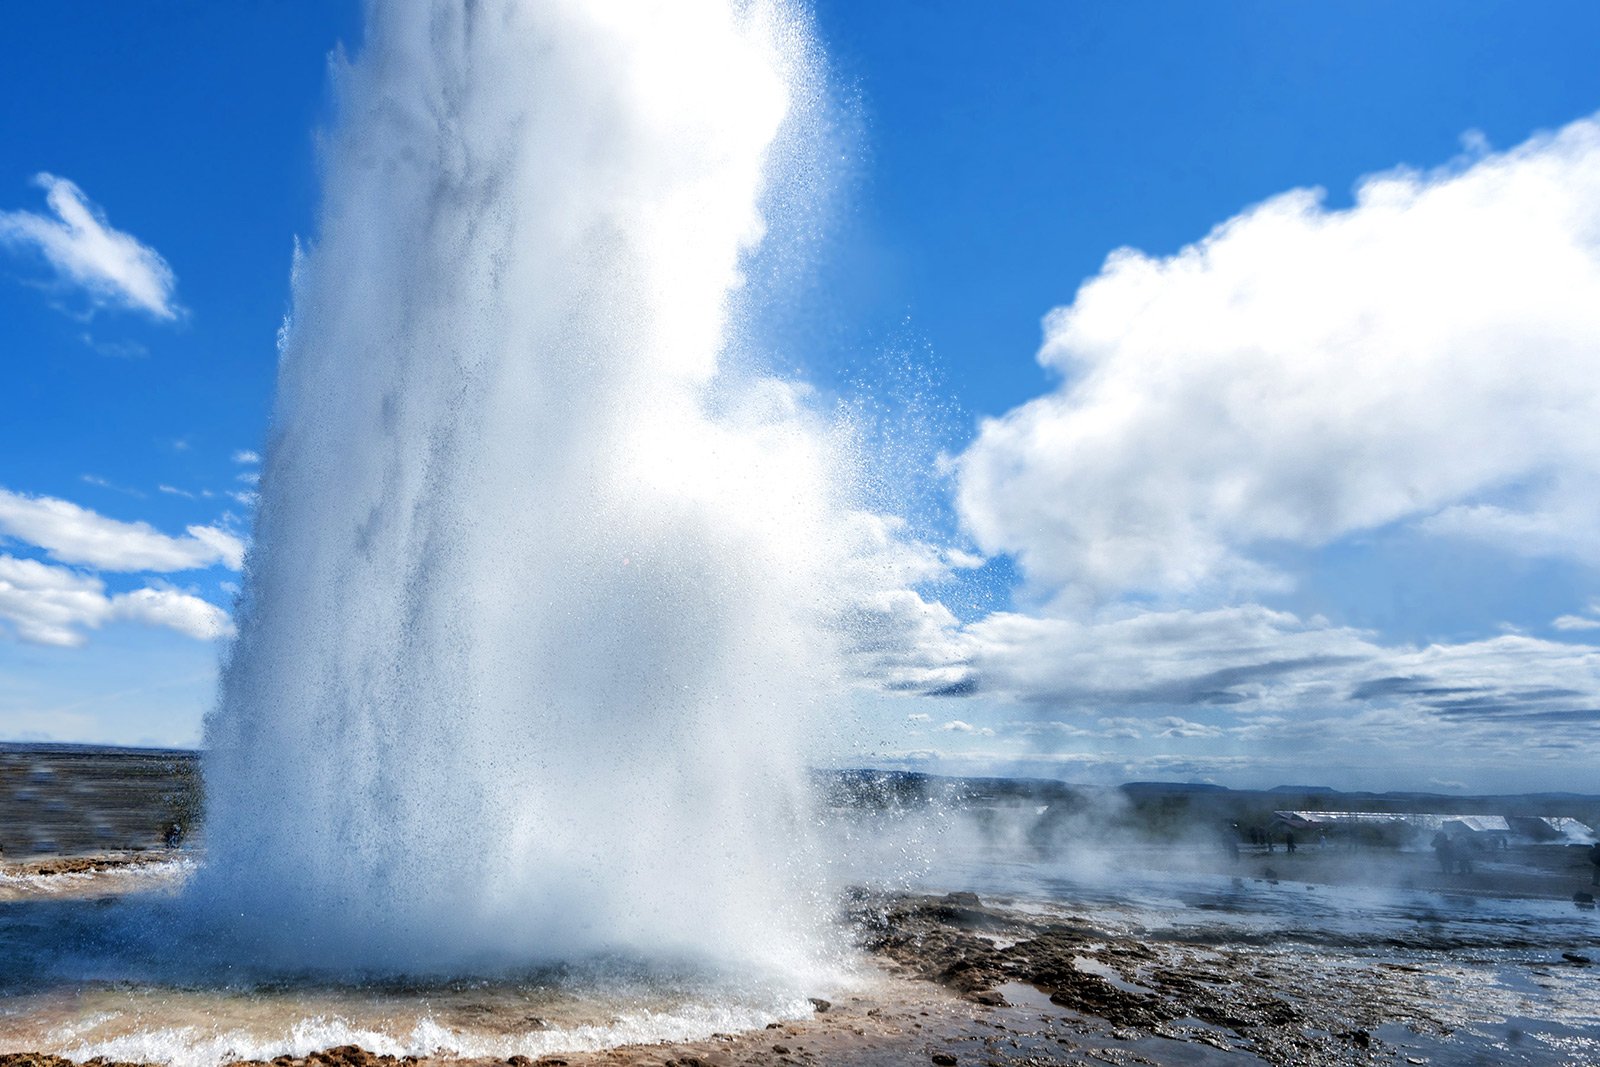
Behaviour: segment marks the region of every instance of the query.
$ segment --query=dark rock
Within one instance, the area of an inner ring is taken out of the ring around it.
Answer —
[[[345,1045],[331,1048],[319,1053],[314,1053],[307,1059],[315,1059],[320,1062],[348,1067],[370,1067],[381,1062],[380,1057],[356,1045]]]
[[[947,1052],[933,1052],[930,1058],[932,1063],[938,1067],[955,1067],[958,1061],[956,1056]]]
[[[824,1013],[830,1010],[831,1006],[831,1002],[827,1000],[813,997],[814,998],[808,998],[817,1013]]]
[[[772,1046],[772,1051],[775,1053],[785,1055],[790,1053],[790,1047],[780,1044],[776,1044]]]

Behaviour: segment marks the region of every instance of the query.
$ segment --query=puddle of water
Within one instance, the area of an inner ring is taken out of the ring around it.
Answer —
[[[1159,1036],[1148,1036],[1115,1042],[1110,1048],[1122,1053],[1131,1052],[1146,1062],[1159,1064],[1163,1067],[1270,1067],[1267,1061],[1241,1048],[1218,1048],[1202,1042]],[[1127,1063],[1128,1059],[1120,1056],[1111,1062]]]
[[[1091,957],[1076,955],[1072,960],[1074,968],[1080,972],[1100,977],[1119,990],[1140,995],[1153,995],[1154,990],[1127,980],[1120,973],[1110,966]]]
[[[1123,1031],[1120,1038],[1109,1032],[1081,1039],[1080,1054],[1093,1057],[1096,1048],[1117,1052],[1116,1063],[1130,1062],[1126,1054],[1132,1053],[1146,1061],[1176,1067],[1266,1067],[1266,1062],[1238,1045],[1239,1038],[1226,1030],[1195,1018],[1182,1018],[1167,1025],[1177,1036],[1148,1035],[1130,1036],[1133,1031]],[[1054,1004],[1046,994],[1026,982],[1009,982],[996,988],[1014,1008],[1038,1013],[1052,1019],[1067,1020],[1092,1029],[1104,1026],[1103,1021]],[[1197,1034],[1204,1034],[1231,1047],[1222,1048],[1189,1038]]]
[[[1019,982],[1008,982],[997,987],[997,991],[1003,995],[1009,1004],[1019,1008],[1056,1014],[1060,1014],[1062,1009],[1049,1000],[1048,996],[1030,984]]]
[[[1498,1021],[1475,1022],[1442,1037],[1413,1030],[1401,1024],[1384,1024],[1376,1029],[1373,1035],[1397,1050],[1401,1057],[1413,1062],[1425,1062],[1432,1067],[1480,1067],[1486,1063],[1504,1067],[1591,1067],[1600,1061],[1600,1034],[1591,1029],[1582,1030],[1545,1019],[1513,1017]]]

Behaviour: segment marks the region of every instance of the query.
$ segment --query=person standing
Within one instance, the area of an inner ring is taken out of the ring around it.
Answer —
[[[1454,865],[1454,850],[1453,843],[1448,835],[1442,830],[1436,833],[1431,843],[1442,873],[1452,873]]]

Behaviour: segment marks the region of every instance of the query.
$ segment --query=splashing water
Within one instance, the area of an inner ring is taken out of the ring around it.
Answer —
[[[236,642],[207,731],[208,861],[191,891],[256,957],[301,966],[432,972],[620,950],[802,968],[825,954],[805,836],[805,730],[838,655],[825,620],[848,479],[839,435],[806,414],[798,388],[748,369],[755,359],[734,347],[742,272],[761,240],[785,142],[806,108],[810,50],[802,23],[779,6],[704,0],[439,3],[371,4],[363,54],[336,71],[340,120],[328,144],[319,240],[296,261],[293,312],[282,333],[279,391]]]

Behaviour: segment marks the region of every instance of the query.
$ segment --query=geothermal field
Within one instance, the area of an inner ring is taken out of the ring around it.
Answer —
[[[1296,454],[1251,440],[1213,456],[1204,425],[1152,439],[1148,480],[1111,459],[1067,501],[1022,453],[1108,455],[1089,435],[1184,399],[1141,400],[1098,358],[1111,322],[1153,323],[1155,303],[1116,290],[1230,262],[1223,250],[1158,264],[1124,248],[1083,292],[1082,314],[1048,318],[1044,369],[1104,402],[1031,401],[1012,421],[983,420],[972,452],[921,449],[968,547],[923,541],[888,485],[920,445],[806,383],[780,324],[837,215],[851,105],[804,12],[777,0],[374,2],[357,45],[332,57],[330,116],[318,140],[316,229],[296,246],[265,444],[236,458],[237,531],[190,525],[187,541],[124,522],[75,541],[58,532],[88,512],[45,497],[0,493],[0,545],[33,537],[40,559],[2,558],[0,620],[53,655],[135,622],[218,641],[221,677],[197,747],[96,747],[43,741],[0,744],[0,1067],[400,1065],[1241,1065],[1600,1064],[1600,800],[1585,791],[1530,792],[1438,778],[1435,750],[1493,777],[1517,770],[1498,729],[1536,729],[1538,768],[1581,777],[1597,655],[1511,625],[1452,645],[1419,622],[1406,647],[1379,648],[1372,618],[1334,627],[1316,605],[1192,607],[1208,589],[1291,596],[1290,563],[1361,527],[1340,505],[1394,536],[1513,530],[1536,551],[1595,551],[1537,522],[1592,529],[1586,503],[1508,518],[1506,508],[1588,481],[1479,462],[1490,444],[1447,434],[1498,423],[1474,408],[1421,429],[1455,497],[1408,469],[1376,489],[1319,483],[1334,460],[1272,478],[1231,474],[1169,524],[1173,472]],[[1179,760],[1089,767],[1062,748],[1084,739],[1208,744],[1212,765],[1257,782],[1286,763],[1321,782],[1324,738],[1355,777],[1381,763],[1430,784],[1415,791],[1223,788]],[[1322,382],[1294,382],[1281,402],[1218,385],[1196,405],[1315,430],[1362,404]],[[1544,383],[1448,363],[1437,376],[1546,398],[1593,458],[1584,372]],[[1600,135],[1577,126],[1485,166],[1600,159]],[[192,570],[231,565],[228,611],[177,580],[93,576]],[[1156,324],[1150,335],[1183,343],[1128,380],[1192,373],[1189,332]],[[70,237],[110,223],[41,174]],[[1312,210],[1310,193],[1210,236],[1211,246]],[[104,544],[120,529],[190,553],[116,561]],[[1051,773],[985,776],[980,750],[1002,734],[1019,762]],[[34,215],[5,214],[0,239],[60,252]],[[1354,468],[1411,448],[1357,437],[1329,448]],[[1356,198],[1385,211],[1417,194],[1398,171]],[[1302,705],[1360,701],[1305,735],[1290,735]],[[76,729],[83,702],[40,701],[56,718],[17,735]],[[956,594],[976,572],[1015,581],[1012,599]],[[1573,641],[1600,625],[1597,601],[1551,625]],[[1432,182],[1467,181],[1489,150],[1472,145]],[[1355,368],[1337,380],[1417,381],[1387,365]],[[1312,300],[1273,320],[1286,336],[1322,312]],[[1569,441],[1553,431],[1523,451],[1547,458]],[[1567,343],[1556,324],[1514,356]],[[1306,258],[1277,252],[1261,287]],[[1392,755],[1350,728],[1407,739]],[[1554,600],[1569,573],[1526,579]],[[1552,228],[1596,234],[1597,212]],[[155,290],[153,317],[188,321]],[[1236,545],[1206,523],[1240,517]],[[1150,766],[1185,782],[1129,781]],[[1208,289],[1192,305],[1243,306]],[[166,497],[222,499],[162,483]]]
[[[1549,837],[1472,848],[1472,870],[1442,870],[1433,851],[1390,819],[1388,833],[1303,838],[1291,854],[1279,828],[1272,847],[1218,833],[1294,795],[1071,790],[1053,782],[934,779],[868,772],[830,773],[815,779],[817,844],[840,857],[809,889],[823,912],[817,941],[833,954],[809,968],[728,959],[735,947],[537,952],[488,964],[383,967],[324,943],[325,960],[254,955],[187,904],[208,860],[208,828],[197,820],[171,845],[164,833],[197,811],[191,754],[17,747],[6,750],[0,800],[10,825],[53,836],[11,840],[0,880],[0,1061],[15,1067],[93,1061],[211,1065],[242,1062],[363,1066],[421,1061],[484,1064],[1039,1064],[1589,1064],[1600,1050],[1600,1010],[1592,961],[1600,957],[1600,919],[1584,898],[1589,850]],[[1539,807],[1548,798],[1451,798],[1475,806]],[[1372,804],[1374,797],[1321,795],[1325,810]],[[91,825],[102,835],[92,846],[77,834]],[[674,877],[693,887],[697,872],[683,867]],[[1386,796],[1390,809],[1418,798]]]

